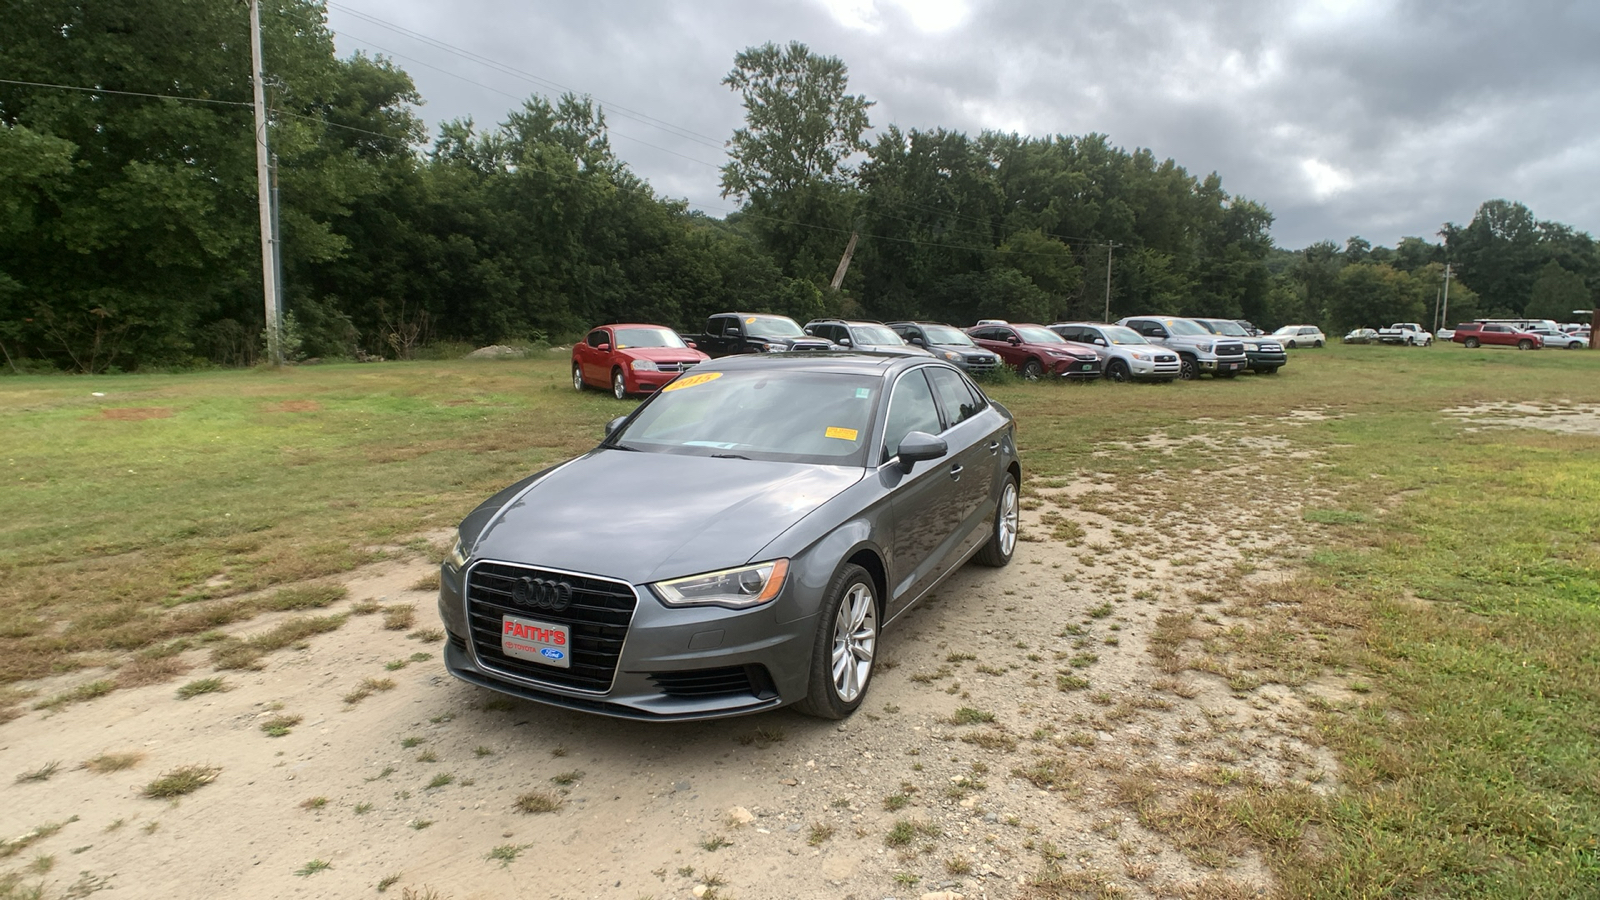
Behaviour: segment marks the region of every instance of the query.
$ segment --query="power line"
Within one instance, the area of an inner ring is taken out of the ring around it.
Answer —
[[[34,87],[48,88],[91,93],[173,100],[198,103],[242,107],[251,107],[253,103],[241,101],[232,101],[174,95],[128,91],[17,80],[0,78],[0,83]]]
[[[371,23],[478,63],[527,80],[539,85],[570,93],[585,93],[485,56],[447,43],[372,15],[341,3],[329,2],[329,6]],[[686,139],[696,140],[718,149],[725,147],[724,141],[596,97],[598,102],[626,117]]]
[[[194,102],[242,107],[250,107],[252,103],[139,92],[134,92],[47,83],[0,79],[1,83],[65,90]],[[866,233],[861,233],[862,238],[895,243],[944,249],[1026,256],[1052,256],[1044,253],[1004,249],[996,247],[977,247]],[[684,196],[683,201],[699,208],[720,210],[726,213],[737,213],[747,218],[844,235],[853,234],[850,230],[767,216],[746,210],[697,201]],[[279,109],[274,114],[394,141],[396,136],[345,125],[320,118]],[[553,178],[576,181],[584,176],[570,175],[545,170],[542,174]]]

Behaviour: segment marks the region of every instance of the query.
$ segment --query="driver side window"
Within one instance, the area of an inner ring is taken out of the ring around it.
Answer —
[[[935,436],[942,430],[938,411],[932,391],[921,368],[904,374],[896,384],[890,402],[886,421],[882,460],[886,461],[896,456],[900,444],[910,431],[922,431]]]

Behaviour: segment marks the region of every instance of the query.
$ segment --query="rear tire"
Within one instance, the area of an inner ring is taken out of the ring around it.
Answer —
[[[995,522],[988,542],[984,545],[975,558],[980,564],[991,567],[1003,567],[1011,561],[1018,538],[1020,521],[1019,491],[1016,480],[1008,474],[997,506]]]
[[[1320,348],[1324,345],[1322,341],[1318,340],[1319,341],[1314,341],[1313,346],[1315,348]]]
[[[827,719],[843,719],[859,708],[867,692],[873,672],[878,631],[878,611],[873,580],[864,568],[848,563],[833,579],[820,617],[813,650],[807,697],[795,704],[796,710],[804,714]]]
[[[1199,379],[1199,371],[1197,362],[1191,357],[1184,356],[1180,358],[1180,366],[1179,379],[1187,381]]]
[[[1480,346],[1480,342],[1477,338],[1468,338],[1464,339],[1463,343],[1466,348],[1470,349],[1474,349]]]
[[[577,363],[573,363],[572,370],[573,386],[576,391],[581,392],[585,390],[587,386],[583,378],[581,365]]]
[[[1021,369],[1021,374],[1024,379],[1031,381],[1039,380],[1043,375],[1044,371],[1042,363],[1038,359],[1029,358]]]
[[[1131,373],[1126,362],[1119,359],[1113,359],[1107,364],[1104,375],[1106,379],[1119,383],[1123,383],[1131,380]]]
[[[621,369],[619,368],[613,370],[611,379],[613,396],[618,400],[624,400],[627,396],[625,377]]]

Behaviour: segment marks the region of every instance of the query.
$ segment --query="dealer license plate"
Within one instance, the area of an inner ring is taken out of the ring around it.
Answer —
[[[504,615],[502,625],[501,650],[507,656],[559,668],[570,668],[570,634],[568,626]]]

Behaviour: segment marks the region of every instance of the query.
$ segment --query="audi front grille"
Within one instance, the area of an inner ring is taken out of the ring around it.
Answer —
[[[479,561],[468,573],[466,602],[471,645],[483,668],[525,680],[602,694],[611,688],[622,647],[638,600],[631,586],[626,583],[517,565]],[[567,626],[569,633],[570,668],[554,668],[507,655],[500,650],[503,624],[506,615]],[[571,592],[561,591],[565,609],[550,609],[561,602],[540,606],[535,596],[520,604],[514,587],[525,577],[569,586]]]

